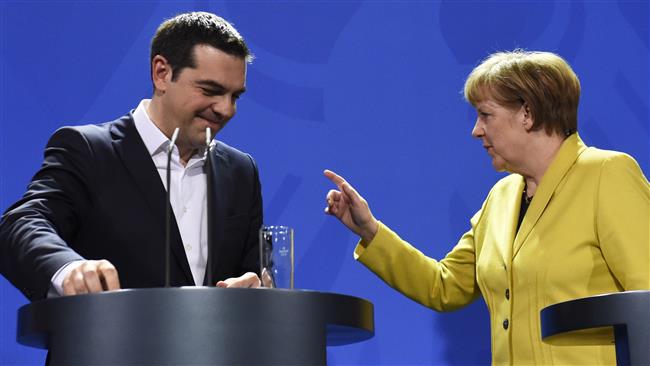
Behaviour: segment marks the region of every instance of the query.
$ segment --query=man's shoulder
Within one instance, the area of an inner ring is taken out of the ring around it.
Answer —
[[[233,147],[221,141],[215,141],[216,143],[212,150],[216,156],[218,162],[222,167],[231,171],[232,172],[238,171],[247,174],[251,174],[251,172],[256,172],[258,168],[256,162],[250,154]]]
[[[248,160],[252,158],[250,154],[246,152],[240,150],[225,143],[225,142],[216,139],[214,149],[217,155],[221,155],[227,158],[242,159]]]
[[[54,132],[53,136],[62,135],[66,136],[75,135],[82,137],[89,141],[105,140],[110,139],[111,134],[118,133],[124,133],[126,125],[133,124],[131,114],[126,115],[114,120],[95,124],[73,125],[65,125],[59,128]]]

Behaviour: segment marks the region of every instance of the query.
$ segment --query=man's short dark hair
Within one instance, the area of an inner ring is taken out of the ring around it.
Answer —
[[[158,28],[151,42],[150,65],[156,55],[162,55],[172,67],[172,80],[176,80],[182,69],[188,67],[192,68],[196,67],[193,51],[195,45],[209,45],[226,53],[243,59],[249,63],[253,60],[253,56],[242,37],[230,23],[215,14],[204,12],[192,12],[180,14],[165,21]]]

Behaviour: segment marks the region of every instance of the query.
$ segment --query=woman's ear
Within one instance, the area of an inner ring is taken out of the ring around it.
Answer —
[[[530,109],[527,103],[524,103],[522,106],[523,115],[523,119],[522,123],[528,132],[532,129],[534,123]]]

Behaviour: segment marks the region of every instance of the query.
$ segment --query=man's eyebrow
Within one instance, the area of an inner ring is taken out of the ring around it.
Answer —
[[[209,87],[213,89],[225,89],[224,86],[223,86],[217,82],[212,80],[199,80],[194,83],[201,86]]]
[[[199,80],[194,83],[198,85],[206,87],[216,90],[227,90],[224,86],[217,82],[212,80]],[[244,93],[246,91],[245,87],[241,89],[235,92],[235,93],[240,95]]]

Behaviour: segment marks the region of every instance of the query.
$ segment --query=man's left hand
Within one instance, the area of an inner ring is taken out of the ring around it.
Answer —
[[[239,277],[233,278],[229,278],[225,280],[217,282],[215,286],[222,288],[256,288],[260,287],[260,280],[256,273],[248,272],[243,275]]]

